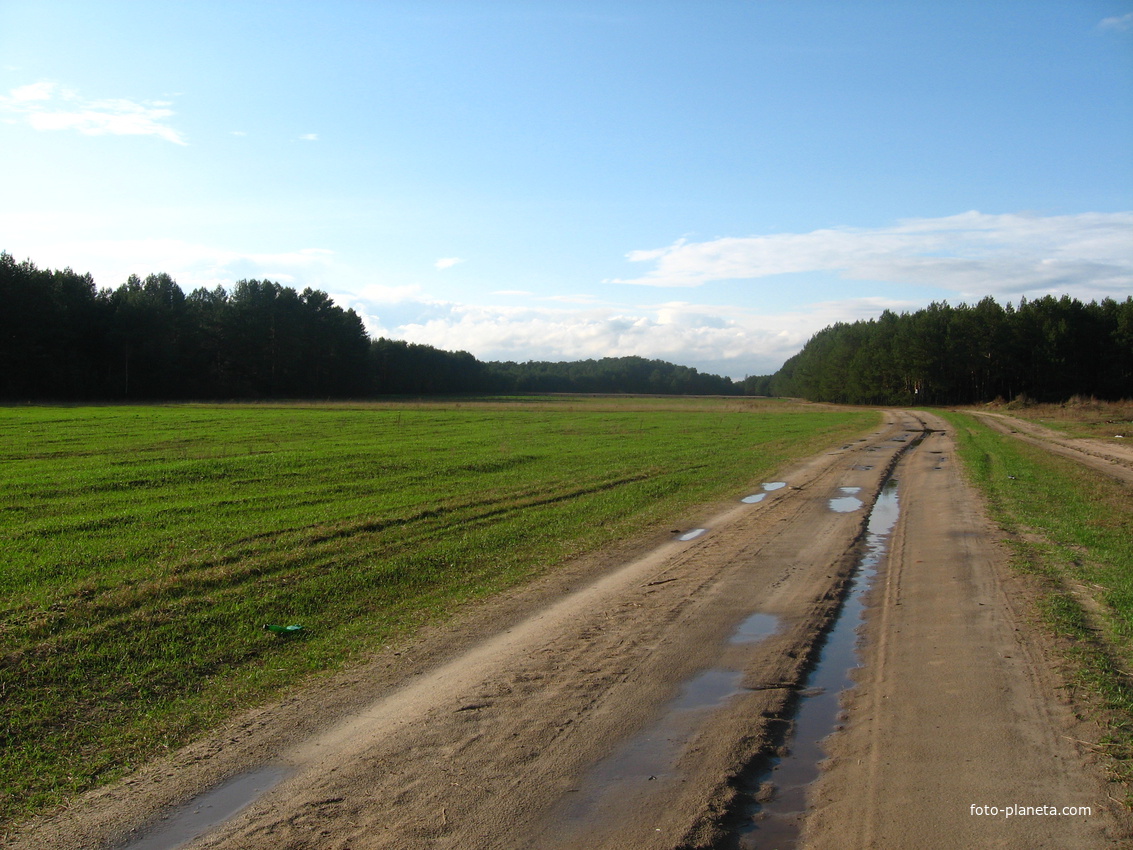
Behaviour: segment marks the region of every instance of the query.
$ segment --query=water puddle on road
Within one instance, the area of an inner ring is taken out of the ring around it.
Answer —
[[[837,727],[842,692],[853,686],[850,672],[860,665],[857,630],[864,620],[865,596],[887,551],[889,536],[898,518],[897,481],[889,478],[870,512],[864,550],[856,566],[849,590],[833,626],[825,638],[815,667],[806,679],[794,719],[794,728],[786,744],[787,755],[774,761],[770,768],[745,780],[741,790],[750,802],[742,810],[742,823],[735,832],[740,850],[767,848],[786,850],[795,847],[804,815],[809,787],[819,776],[821,762],[825,757],[820,743]],[[769,801],[756,802],[765,798],[768,785],[774,788]]]
[[[752,504],[760,502],[770,493],[783,488],[787,486],[786,482],[770,482],[761,484],[763,492],[750,495],[742,498],[740,501],[747,504]]]
[[[860,509],[863,505],[863,501],[855,496],[861,491],[861,487],[840,487],[838,491],[844,495],[839,497],[831,498],[828,503],[830,510],[842,513],[852,512]]]
[[[678,695],[663,707],[658,720],[638,733],[590,770],[578,788],[569,794],[562,820],[563,834],[588,835],[595,825],[607,819],[616,820],[624,809],[625,799],[651,791],[649,783],[671,778],[676,774],[678,761],[687,744],[709,718],[714,710],[742,691],[743,672],[736,669],[718,667],[704,670],[684,682]],[[729,640],[731,644],[753,645],[772,635],[779,628],[779,618],[769,614],[753,613],[738,624]]]
[[[171,810],[162,820],[145,831],[143,835],[126,843],[116,846],[116,850],[175,850],[207,832],[232,817],[280,782],[290,772],[283,768],[267,766],[235,776],[184,804]]]
[[[731,645],[756,643],[773,634],[778,626],[778,618],[773,615],[757,612],[744,619],[736,629],[730,640]]]

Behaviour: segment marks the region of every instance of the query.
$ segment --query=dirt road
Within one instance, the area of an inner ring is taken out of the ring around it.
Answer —
[[[953,443],[944,431],[936,431],[900,467],[901,515],[884,574],[874,592],[858,685],[847,697],[847,727],[829,742],[832,756],[814,793],[805,832],[805,847],[822,848],[912,847],[991,847],[1054,848],[1122,846],[1129,839],[1128,826],[1098,771],[1088,765],[1089,740],[1097,741],[1097,731],[1078,721],[1062,697],[1042,639],[1028,628],[1025,616],[1027,588],[1023,578],[1008,572],[973,495],[957,472]],[[1034,814],[1009,816],[1007,807],[1090,807],[1090,815]],[[977,814],[973,807],[995,807],[1000,814]],[[926,416],[929,427],[945,429],[944,421]]]
[[[741,802],[736,779],[776,752],[808,667],[858,559],[868,507],[897,461],[902,508],[877,610],[870,621],[865,667],[804,837],[816,847],[1104,846],[1125,828],[1108,810],[1105,786],[1069,738],[1082,737],[1018,614],[1012,583],[953,458],[948,434],[936,432],[917,445],[923,422],[911,413],[891,412],[876,433],[782,471],[782,476],[693,518],[681,529],[572,566],[507,597],[488,602],[351,672],[243,718],[218,734],[7,838],[13,848],[159,847],[162,812],[229,777],[268,764],[284,779],[191,846],[216,848],[526,848],[530,847],[651,848],[730,846]],[[1003,819],[970,815],[968,806],[1010,804],[1092,805],[1092,816]]]
[[[1128,485],[1133,485],[1133,445],[1126,445],[1099,439],[1083,438],[1074,438],[1032,422],[998,413],[975,413],[985,424],[1002,433],[1009,433],[1024,441],[1041,447],[1053,453],[1066,457],[1119,480]],[[1133,433],[1128,437],[1133,441]]]

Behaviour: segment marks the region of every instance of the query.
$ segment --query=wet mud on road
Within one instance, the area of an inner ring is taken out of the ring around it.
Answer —
[[[967,527],[969,510],[958,472],[914,442],[925,430],[919,415],[895,411],[869,436],[780,471],[777,481],[757,486],[687,522],[689,531],[573,565],[531,586],[485,603],[358,668],[242,718],[217,734],[10,836],[11,848],[46,850],[116,846],[148,838],[164,813],[232,777],[269,765],[287,777],[188,846],[248,850],[403,848],[652,848],[740,846],[737,825],[760,815],[758,795],[743,782],[780,759],[811,671],[868,546],[870,509],[901,457],[901,510],[882,584],[920,595],[908,557],[915,554],[965,574],[982,526]],[[980,754],[950,767],[946,755],[968,749],[946,745],[937,761],[921,761],[921,741],[952,733],[983,739],[978,728],[948,728],[952,702],[930,687],[889,687],[888,675],[948,682],[934,655],[902,660],[907,628],[929,647],[955,638],[959,658],[987,651],[978,630],[948,637],[952,614],[996,597],[995,578],[961,584],[916,612],[923,625],[871,613],[862,670],[883,670],[880,687],[866,672],[851,692],[847,728],[834,736],[832,770],[820,779],[803,835],[818,846],[951,846],[953,806],[988,787],[965,782],[969,771],[983,776]],[[1031,683],[1013,717],[1042,746],[1057,737],[1060,722],[1026,652],[1006,661],[1007,672]],[[921,844],[870,844],[911,807],[927,810]],[[1060,777],[1051,794],[1084,787],[1090,775],[1071,751],[1049,772]],[[865,817],[856,805],[876,808],[859,844],[839,843],[834,828]],[[894,751],[883,748],[890,709],[909,734]],[[905,786],[884,783],[891,761],[909,764]],[[998,623],[998,603],[973,613]],[[1064,848],[1098,836],[1086,828]],[[910,717],[922,720],[919,736],[907,729]],[[983,710],[985,706],[960,702],[957,711]],[[1042,771],[1022,762],[1022,776]],[[924,444],[944,445],[935,431]]]
[[[865,599],[886,556],[888,537],[899,515],[896,478],[889,478],[870,512],[864,545],[845,599],[833,625],[822,640],[817,662],[805,679],[797,707],[791,716],[792,726],[782,746],[783,755],[756,763],[739,781],[745,800],[741,800],[737,822],[731,829],[741,850],[765,847],[787,850],[796,846],[811,793],[811,784],[817,779],[826,756],[822,743],[837,729],[843,695],[853,686],[852,671],[860,665],[858,630],[864,619]]]

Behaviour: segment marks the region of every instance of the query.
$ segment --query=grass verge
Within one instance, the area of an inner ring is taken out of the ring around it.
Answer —
[[[1133,779],[1133,662],[1133,504],[1128,489],[1116,481],[1022,441],[996,433],[971,416],[959,413],[944,413],[955,429],[961,456],[973,480],[984,491],[996,521],[1010,534],[1014,567],[1040,577],[1043,590],[1039,602],[1040,614],[1063,648],[1075,689],[1093,716],[1108,730],[1102,745],[1115,777],[1129,789]],[[1133,804],[1133,792],[1127,790],[1126,806]]]
[[[0,822],[19,819],[126,772],[308,676],[354,661],[427,620],[443,617],[460,605],[516,584],[577,555],[676,520],[692,506],[742,494],[786,462],[846,440],[877,423],[877,413],[752,400],[559,398],[361,405],[80,407],[0,408],[0,534],[4,540],[0,587]],[[283,639],[261,626],[302,624],[305,630]]]

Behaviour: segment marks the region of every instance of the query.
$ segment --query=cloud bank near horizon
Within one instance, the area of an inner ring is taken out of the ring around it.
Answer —
[[[1018,214],[991,215],[974,211],[942,218],[905,219],[890,227],[821,229],[810,232],[722,238],[703,242],[678,241],[665,248],[631,251],[626,258],[634,263],[652,263],[654,268],[639,277],[610,282],[661,287],[696,287],[718,281],[751,280],[777,275],[818,271],[834,273],[845,279],[929,286],[953,291],[963,297],[1039,295],[1059,291],[1089,293],[1088,298],[1113,296],[1133,290],[1133,212],[1095,213],[1046,217]]]
[[[911,309],[914,305],[878,298],[864,298],[812,304],[801,310],[769,315],[738,306],[724,307],[676,301],[653,304],[617,305],[584,308],[481,306],[433,302],[424,307],[420,319],[381,319],[404,315],[405,304],[390,309],[359,302],[354,305],[374,335],[403,339],[450,350],[466,350],[483,360],[552,361],[632,356],[666,360],[737,378],[773,372],[818,330],[837,321],[867,319],[887,309]]]

